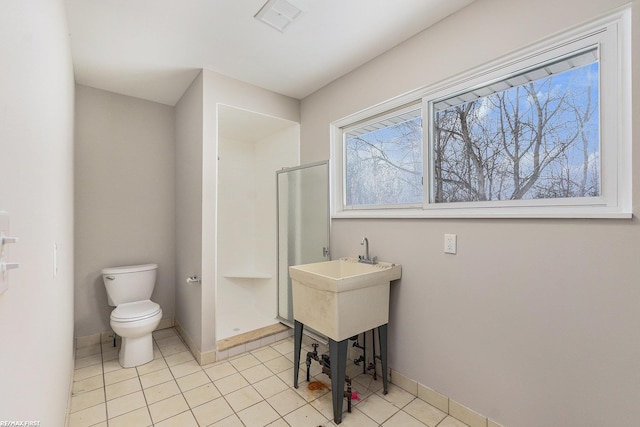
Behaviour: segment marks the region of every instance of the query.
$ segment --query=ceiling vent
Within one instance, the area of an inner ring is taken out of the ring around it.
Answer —
[[[300,15],[301,10],[292,4],[285,0],[269,0],[254,17],[260,21],[282,32]]]

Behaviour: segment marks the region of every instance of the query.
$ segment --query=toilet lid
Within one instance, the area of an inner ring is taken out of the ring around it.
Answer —
[[[160,305],[150,300],[144,300],[128,303],[120,304],[111,312],[111,319],[122,322],[135,321],[151,317],[161,312]]]

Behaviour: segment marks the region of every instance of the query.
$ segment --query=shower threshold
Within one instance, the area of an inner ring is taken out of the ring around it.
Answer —
[[[277,334],[285,331],[289,331],[291,328],[281,323],[267,326],[233,336],[217,341],[217,351],[223,351],[250,342]]]

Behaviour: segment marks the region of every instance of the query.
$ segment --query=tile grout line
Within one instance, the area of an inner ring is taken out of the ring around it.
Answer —
[[[286,422],[284,419],[285,416],[288,415],[293,412],[300,408],[297,408],[284,415],[281,415],[266,398],[263,400],[279,415],[279,419],[281,419]],[[276,351],[279,355],[279,356],[270,360],[275,360],[279,357],[285,357],[282,353],[275,349],[273,344],[269,344],[269,346],[272,350]],[[264,362],[260,361],[265,367],[268,370],[275,376],[279,378],[280,378],[278,374],[278,373],[273,372]],[[277,394],[284,393],[287,389],[279,393],[275,393]],[[309,402],[304,403],[308,405]],[[288,389],[291,389],[290,385]],[[294,368],[295,370],[295,365]]]
[[[284,420],[285,416],[290,414],[299,409],[300,408],[296,408],[286,414],[282,415],[276,410],[267,399],[264,399],[268,405],[272,407],[272,409],[280,416],[278,417]],[[274,372],[267,366],[265,362],[261,361],[260,360],[261,365],[265,367],[265,369],[266,369],[271,372],[273,376],[275,376],[279,378],[278,373]],[[280,357],[286,357],[286,356],[276,349],[274,345],[270,343],[270,348],[279,353]],[[311,402],[305,400],[304,398],[305,402],[301,407],[311,403]],[[278,359],[277,358],[277,357],[273,359],[272,360]],[[293,366],[293,369],[295,369],[295,366]]]
[[[196,417],[192,407],[191,406],[184,395],[184,392],[178,383],[178,387],[185,402],[187,402],[188,410],[191,414],[194,420],[195,420],[199,427],[200,423]],[[220,393],[221,397],[223,396],[216,386],[213,381],[205,371],[202,367],[202,365],[200,365],[200,369],[209,380],[210,383],[218,393]],[[182,338],[181,334],[177,334],[180,340],[185,346],[190,353],[191,353],[191,351]],[[197,407],[201,406],[207,403],[211,402],[210,400],[209,402],[205,402],[200,405],[196,406]],[[192,359],[195,360],[197,364],[198,363],[195,357]],[[173,373],[170,368],[170,370],[172,374],[173,377]],[[175,379],[175,380],[177,384],[177,379]],[[199,387],[201,386],[199,386],[194,388],[194,389]],[[214,398],[212,401],[215,400]],[[193,358],[193,353],[192,356]],[[186,390],[189,391],[191,390]],[[203,427],[205,426],[200,426]]]
[[[247,387],[252,386],[252,385],[242,374],[231,362],[231,360],[234,360],[244,356],[241,355],[237,355],[232,358],[229,358],[227,361],[234,369],[238,375],[239,374],[245,381],[247,381],[248,385],[237,390],[235,390],[229,393],[227,393],[227,395]],[[233,411],[233,415],[235,415],[242,424],[243,426],[247,426],[246,425],[242,420],[242,418],[238,415],[238,411],[236,411],[225,396],[227,396],[221,392],[221,396]],[[253,404],[241,410],[242,411],[254,406],[264,401],[268,404],[270,404],[266,401],[267,400],[263,398],[262,401]],[[263,397],[257,390],[255,391],[262,397]],[[272,408],[275,412],[279,414],[275,409],[276,408]],[[232,374],[222,378],[225,378],[235,374]],[[213,380],[211,380],[214,386],[215,388],[215,384]],[[226,419],[232,416],[230,414],[230,416],[223,418]],[[249,352],[244,352],[247,354],[252,354]],[[262,364],[262,361],[259,362]],[[266,366],[264,367],[268,369]],[[256,356],[251,355],[254,357]],[[260,359],[255,358],[258,360]]]
[[[290,412],[284,415],[281,415],[266,398],[264,399],[263,399],[275,412],[280,417],[277,419],[281,419],[286,422],[284,419],[285,416],[294,411],[298,409],[297,408]],[[269,371],[273,374],[271,375],[279,378],[278,374],[272,371],[264,362],[260,361],[263,366]],[[269,347],[280,354],[279,358],[280,357],[283,356],[281,353],[276,350],[273,346],[273,344],[269,344]],[[285,390],[281,392],[282,393],[287,390],[285,388]],[[277,357],[273,359],[272,360],[278,359],[277,358]],[[279,394],[279,393],[276,393],[276,395]]]
[[[171,368],[166,361],[166,359],[160,348],[160,346],[156,343],[157,347],[158,345],[158,350],[160,353],[173,379],[173,380],[178,388],[180,396],[182,397],[187,404],[188,409],[185,411],[173,415],[166,419],[170,419],[183,413],[190,412],[194,420],[195,420],[199,427],[201,425],[200,424],[195,415],[193,412],[193,408],[189,405],[189,403],[184,395],[184,392],[180,386],[178,382],[178,378],[176,378]],[[179,334],[174,335],[179,338],[181,343],[185,346],[193,359],[193,361],[197,361],[186,344],[182,338]],[[212,386],[217,389],[217,388],[211,379],[200,365],[200,369],[207,377],[211,383]],[[195,406],[197,407],[201,406],[207,403],[208,402],[206,402],[201,405]],[[181,365],[179,364],[175,364],[177,365],[172,365],[174,366]],[[154,336],[154,341],[155,341],[157,340]],[[182,363],[189,363],[189,361],[185,362]],[[165,419],[166,420],[161,420],[160,422],[167,420]],[[152,421],[153,423],[153,417],[152,419],[151,417]],[[165,400],[167,399],[162,399]]]
[[[160,349],[160,346],[158,346],[160,352],[171,374],[174,379],[182,397],[187,404],[188,410],[172,416],[168,418],[168,419],[186,412],[190,412],[191,415],[198,425],[199,427],[200,424],[195,416],[191,407],[189,403],[184,395],[184,392],[180,386],[173,372],[169,366],[164,355]],[[184,341],[180,335],[181,334],[176,334],[182,343],[187,349],[187,350],[191,355],[194,358],[192,359],[197,361],[191,352],[188,345]],[[206,372],[204,372],[204,369],[200,368],[202,372],[206,375]],[[187,361],[182,363],[188,363]],[[213,383],[211,384],[215,387]]]
[[[102,335],[100,335],[100,351],[101,367],[103,386],[103,391],[105,411],[105,422],[107,423],[107,427],[109,426],[109,421],[107,405],[106,386],[106,381],[104,369],[104,361],[102,341]]]
[[[141,381],[140,375],[137,366],[133,368],[137,370],[136,371],[138,382],[140,384],[140,388],[145,402],[147,412],[151,421],[151,426],[155,425],[154,424],[154,421],[151,414],[148,401],[145,393],[144,392],[144,388]],[[152,335],[152,340],[155,344],[155,339]],[[163,357],[163,361],[164,361],[164,357],[161,352],[161,356]]]

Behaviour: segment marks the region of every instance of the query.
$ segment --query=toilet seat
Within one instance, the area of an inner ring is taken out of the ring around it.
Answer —
[[[110,318],[112,321],[121,322],[133,322],[143,320],[155,316],[162,311],[161,310],[160,305],[150,300],[144,300],[129,303],[119,304],[112,312]]]

